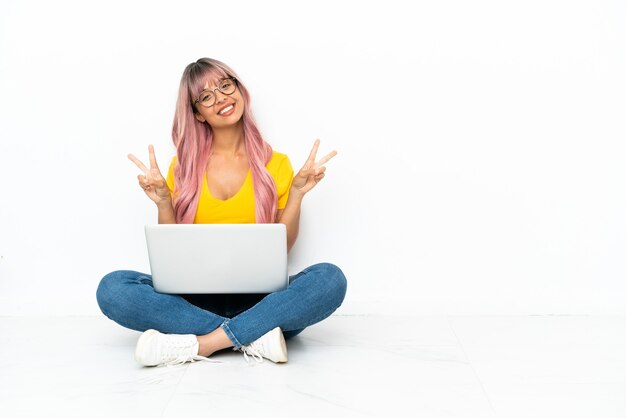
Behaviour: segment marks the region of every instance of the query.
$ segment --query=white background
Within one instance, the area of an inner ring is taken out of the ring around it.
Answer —
[[[155,144],[158,161],[165,171],[174,152],[170,134],[179,79],[185,66],[203,56],[218,58],[233,67],[250,90],[259,127],[274,149],[288,154],[297,169],[303,163],[315,138],[322,138],[321,154],[337,148],[339,155],[329,163],[326,178],[304,201],[300,238],[289,259],[293,270],[324,260],[341,265],[350,282],[342,313],[463,314],[571,314],[626,313],[625,293],[626,213],[625,115],[626,105],[626,7],[623,1],[596,0],[372,2],[354,1],[277,2],[233,1],[161,2],[3,1],[0,10],[0,315],[99,314],[94,294],[101,276],[115,269],[149,270],[142,225],[156,222],[156,210],[136,184],[137,168],[125,158],[129,151],[147,160],[147,144]]]

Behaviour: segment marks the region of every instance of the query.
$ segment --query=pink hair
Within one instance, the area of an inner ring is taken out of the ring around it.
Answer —
[[[177,223],[193,223],[197,209],[200,193],[207,164],[212,152],[213,131],[208,123],[198,121],[194,115],[195,110],[193,102],[203,89],[207,82],[211,83],[226,77],[236,78],[236,82],[244,101],[244,112],[242,118],[245,145],[251,172],[254,190],[256,223],[275,223],[277,208],[277,192],[275,182],[265,167],[272,157],[272,148],[262,137],[250,110],[250,95],[233,70],[223,63],[214,59],[201,58],[185,68],[180,84],[172,132],[173,141],[177,149],[178,164],[174,168],[175,187],[174,194],[174,210]]]

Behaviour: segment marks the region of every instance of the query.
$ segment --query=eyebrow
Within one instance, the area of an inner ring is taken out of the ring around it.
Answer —
[[[229,80],[233,78],[230,76],[226,76],[217,80],[217,81],[214,88],[213,86],[213,89],[210,87],[204,88],[201,92],[213,90],[215,88],[217,88],[217,85],[221,82],[225,80]]]

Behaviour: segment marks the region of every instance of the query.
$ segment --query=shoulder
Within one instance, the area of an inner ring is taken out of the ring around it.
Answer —
[[[174,156],[173,156],[171,160],[169,165],[168,172],[172,172],[174,168],[178,165],[178,160],[176,155]]]
[[[289,159],[287,155],[279,152],[277,151],[272,151],[272,157],[270,161],[270,163],[274,162],[276,163],[280,163],[286,160],[288,161]]]
[[[279,170],[286,167],[292,167],[288,155],[275,151],[273,151],[271,160],[269,162],[266,167],[270,172]]]
[[[177,162],[177,158],[178,157],[174,156],[171,161],[166,177],[166,181],[171,191],[173,191],[175,187],[174,170],[175,165],[176,166]]]

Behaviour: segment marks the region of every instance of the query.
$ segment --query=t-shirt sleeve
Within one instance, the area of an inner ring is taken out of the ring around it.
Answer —
[[[166,181],[170,190],[170,193],[173,193],[174,188],[175,184],[174,175],[173,171],[177,161],[178,160],[175,156],[172,160],[167,174]]]
[[[283,159],[280,162],[275,179],[276,183],[278,200],[277,207],[280,210],[284,209],[286,205],[289,196],[289,192],[293,179],[294,175],[294,171],[291,164],[289,158],[285,155]]]

